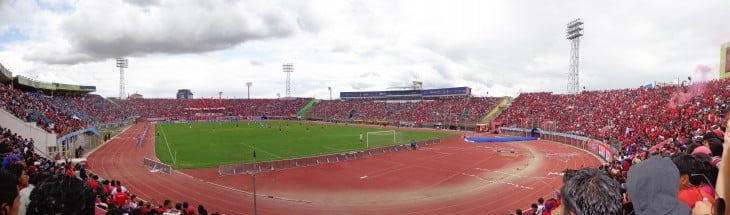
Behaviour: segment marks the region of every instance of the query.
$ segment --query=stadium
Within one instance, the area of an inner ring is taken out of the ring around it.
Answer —
[[[119,86],[84,84],[25,76],[29,73],[3,64],[18,64],[0,55],[0,106],[1,214],[413,214],[670,214],[728,214],[725,207],[730,168],[721,158],[730,155],[727,132],[730,91],[730,42],[720,45],[720,61],[717,74],[709,66],[698,66],[695,71],[701,78],[675,79],[628,88],[589,90],[579,82],[579,43],[583,35],[583,19],[576,19],[564,25],[571,50],[567,92],[521,91],[513,96],[492,96],[476,93],[484,88],[467,79],[427,88],[428,82],[416,79],[407,87],[351,87],[332,97],[332,87],[327,87],[330,96],[303,96],[292,92],[297,86],[322,85],[317,81],[296,86],[293,82],[294,63],[276,64],[286,76],[284,96],[273,90],[251,96],[252,81],[245,84],[241,95],[224,97],[221,90],[216,97],[196,92],[196,87],[172,87],[164,82],[151,84],[172,96],[157,97],[125,92],[125,72],[130,72],[129,57],[104,57],[115,64],[106,66],[119,70]],[[227,79],[201,73],[193,79]],[[185,74],[176,74],[163,80],[185,79]],[[102,96],[117,89],[118,96]],[[262,77],[263,83],[280,83]],[[360,75],[366,81],[374,75]],[[402,79],[381,82],[402,83]],[[329,77],[313,75],[315,80]]]

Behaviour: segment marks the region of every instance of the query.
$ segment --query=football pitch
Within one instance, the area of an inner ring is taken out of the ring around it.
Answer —
[[[353,125],[318,124],[302,121],[289,121],[243,122],[228,122],[166,123],[156,124],[155,145],[156,155],[160,160],[177,168],[202,168],[215,167],[226,164],[243,163],[249,163],[253,161],[253,153],[255,149],[257,162],[263,161],[280,160],[355,151],[371,148],[409,143],[412,138],[418,141],[452,137],[457,135],[433,132],[396,130],[394,135],[392,131],[368,136],[366,132],[390,131],[395,127],[361,127]],[[362,142],[358,139],[360,134],[364,135]],[[281,131],[278,129],[281,123]]]

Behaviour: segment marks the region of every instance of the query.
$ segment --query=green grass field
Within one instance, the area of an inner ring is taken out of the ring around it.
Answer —
[[[240,122],[238,128],[234,122],[218,123],[203,122],[190,124],[184,123],[156,124],[156,155],[160,160],[177,168],[197,168],[216,167],[223,164],[244,163],[252,162],[252,154],[255,149],[257,162],[261,161],[280,160],[362,150],[366,148],[367,132],[392,130],[392,127],[384,128],[377,128],[350,126],[321,125],[295,121],[289,122],[282,122],[282,132],[278,130],[279,121],[270,121],[265,123],[263,127],[257,123]],[[369,148],[374,148],[391,145],[405,144],[414,139],[418,141],[451,137],[456,135],[431,132],[407,131],[396,131],[395,142],[393,134],[387,135],[370,136]],[[359,142],[359,136],[362,132],[364,142]],[[172,156],[176,157],[174,164]]]

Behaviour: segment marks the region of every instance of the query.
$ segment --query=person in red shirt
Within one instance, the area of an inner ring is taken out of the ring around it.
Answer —
[[[170,200],[164,200],[164,204],[157,209],[157,210],[158,213],[162,213],[167,212],[171,207],[172,209],[172,204]]]
[[[624,175],[629,171],[631,164],[630,160],[628,159],[624,159],[622,163],[623,175]]]
[[[672,158],[673,163],[676,165],[680,175],[679,182],[679,188],[678,199],[684,203],[691,208],[695,208],[695,203],[703,200],[703,194],[692,181],[689,174],[693,174],[692,169],[694,164],[698,161],[693,155],[682,154]]]
[[[140,200],[138,203],[141,209],[141,214],[148,214],[152,209],[152,207],[151,202],[147,202],[146,204],[142,201]]]
[[[109,181],[105,180],[103,180],[102,183],[102,189],[100,192],[101,201],[106,203],[108,199],[110,194],[111,188],[109,184]]]
[[[182,205],[182,209],[186,211],[187,211],[187,215],[195,215],[197,210],[194,206],[188,204],[188,202],[183,202]]]
[[[714,132],[718,137],[723,137],[724,135],[724,134],[720,128],[719,126],[715,125],[714,124],[711,128],[713,133]]]
[[[120,208],[125,205],[126,205],[126,202],[130,200],[130,197],[125,193],[121,191],[121,188],[117,187],[117,191],[116,193],[113,197],[115,204],[119,206]]]
[[[91,175],[91,177],[87,178],[87,182],[92,189],[92,190],[94,193],[98,193],[98,176],[94,175]]]
[[[65,174],[69,176],[75,176],[75,174],[74,167],[72,165],[68,164],[67,166],[66,164],[65,170]]]

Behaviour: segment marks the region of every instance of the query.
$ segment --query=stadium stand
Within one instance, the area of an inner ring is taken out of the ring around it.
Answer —
[[[225,108],[223,115],[228,116],[260,117],[265,115],[270,116],[279,116],[288,117],[295,116],[298,111],[312,99],[310,98],[297,98],[293,99],[223,99],[220,104],[218,99],[144,99],[113,100],[117,103],[121,105],[123,109],[128,110],[131,115],[138,116],[145,118],[153,118],[188,119],[195,111],[190,110],[196,108],[201,109],[208,108],[212,109],[221,107]]]
[[[614,147],[613,156],[608,158],[606,164],[597,168],[621,184],[632,184],[627,175],[639,173],[629,171],[635,167],[640,168],[650,157],[670,157],[677,168],[677,174],[688,179],[687,183],[679,187],[678,198],[690,208],[696,207],[698,198],[719,199],[713,187],[725,182],[717,180],[726,170],[720,169],[727,144],[723,145],[730,91],[730,80],[714,80],[683,86],[669,86],[650,88],[586,91],[576,95],[560,95],[547,92],[525,93],[518,96],[496,120],[504,127],[531,129],[537,127],[549,131],[601,140]],[[191,115],[191,108],[224,108],[223,115],[253,117],[268,116],[292,117],[309,102],[312,98],[278,99],[242,99],[208,100],[138,99],[110,101],[82,90],[74,91],[74,86],[55,83],[40,88],[10,87],[11,73],[0,66],[0,106],[23,121],[35,123],[39,127],[60,136],[95,125],[126,119],[130,116],[148,117],[185,118]],[[131,191],[121,188],[119,181],[104,180],[86,171],[87,166],[82,162],[52,158],[36,153],[35,141],[17,134],[0,124],[0,159],[3,167],[17,178],[20,197],[31,193],[60,192],[81,196],[82,199],[60,199],[51,195],[38,195],[23,209],[38,212],[51,211],[72,214],[95,209],[92,205],[101,205],[110,211],[132,212],[137,210],[144,214],[150,211],[177,210],[171,201],[156,206],[144,201],[135,201]],[[459,121],[479,122],[502,98],[484,97],[468,98],[462,97],[447,97],[430,100],[407,101],[380,101],[365,99],[319,101],[307,116],[312,119],[333,119],[339,121],[380,120],[398,124],[405,122],[418,126],[442,122],[446,124]],[[524,210],[531,214],[539,211],[547,215],[560,204],[561,192],[535,203],[534,209]],[[352,159],[346,156],[340,157],[307,158],[293,162],[295,166]],[[634,210],[633,204],[642,204],[638,198],[635,203],[624,197],[621,203],[625,214]],[[284,169],[292,167],[271,162],[258,168]],[[252,166],[229,169],[233,173],[252,171]],[[66,202],[62,208],[51,208],[47,202]],[[571,179],[572,170],[566,170],[564,180]],[[367,156],[363,153],[351,155],[355,158]],[[192,211],[192,205],[187,205],[187,210]],[[643,191],[650,194],[658,191]]]
[[[545,130],[551,130],[605,140],[615,139],[625,146],[637,142],[648,143],[652,145],[663,141],[669,138],[675,139],[689,135],[695,136],[714,125],[719,125],[722,121],[728,105],[726,101],[730,98],[730,89],[727,88],[730,81],[726,80],[720,81],[716,80],[678,88],[669,86],[645,89],[627,89],[604,91],[587,91],[575,96],[554,94],[545,92],[539,93],[523,93],[514,100],[508,110],[496,119],[508,127],[516,127],[527,128],[539,127]]]
[[[18,118],[28,122],[36,122],[38,126],[49,132],[53,132],[59,137],[73,131],[85,128],[91,125],[115,121],[123,119],[127,116],[126,112],[119,108],[112,105],[98,95],[90,94],[82,96],[46,96],[36,92],[25,92],[18,89],[13,89],[5,84],[0,84],[0,106],[17,116]]]
[[[370,121],[376,120],[381,121],[388,121],[393,124],[406,124],[420,127],[425,125],[444,124],[457,124],[465,122],[472,122],[472,124],[479,122],[502,98],[491,97],[455,98],[452,97],[433,100],[424,100],[388,102],[365,99],[349,100],[328,100],[322,101],[315,105],[308,118],[317,119],[328,119],[328,121],[352,122],[357,120]]]
[[[575,95],[559,95],[546,92],[524,93],[517,97],[507,110],[495,120],[507,127],[530,129],[537,128],[599,139],[609,143],[614,143],[614,157],[607,160],[607,164],[598,168],[621,183],[627,183],[627,177],[632,167],[651,157],[672,157],[681,174],[690,175],[691,186],[687,187],[680,186],[680,197],[691,209],[695,206],[694,202],[705,197],[711,201],[717,197],[712,187],[715,186],[723,152],[722,137],[725,131],[726,114],[730,95],[730,80],[714,80],[685,86],[668,86],[652,88],[627,89],[603,91],[588,91]],[[530,214],[550,212],[553,208],[539,201],[526,210]],[[624,215],[634,211],[633,203],[629,199],[623,198]],[[701,193],[701,197],[686,197],[682,193]],[[680,158],[690,156],[683,159],[694,161],[688,164]],[[555,197],[560,198],[559,192]]]

